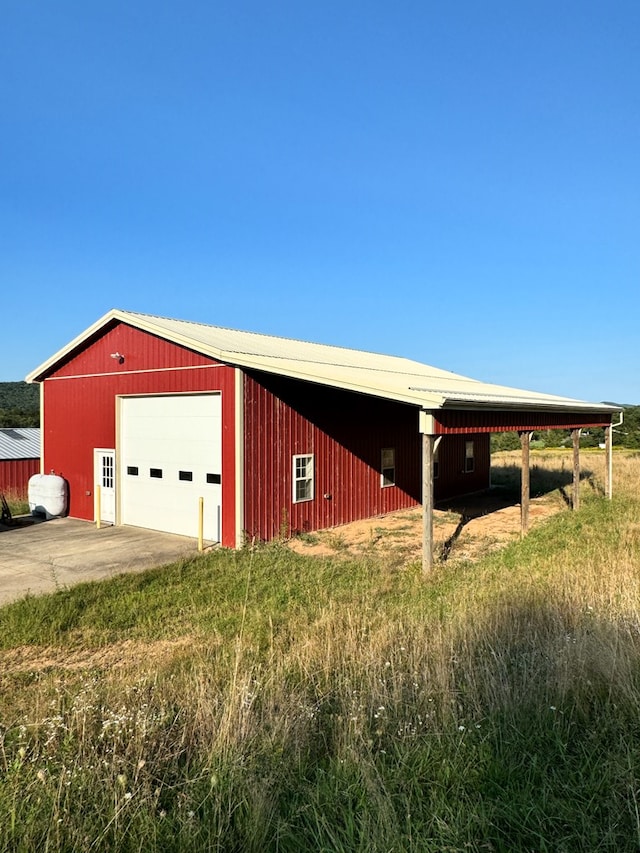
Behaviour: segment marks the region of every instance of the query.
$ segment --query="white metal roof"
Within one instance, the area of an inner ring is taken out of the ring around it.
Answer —
[[[113,321],[120,321],[226,363],[412,404],[428,410],[442,408],[532,408],[546,410],[570,409],[576,411],[612,412],[619,411],[619,407],[601,403],[593,403],[486,383],[401,357],[385,355],[178,320],[113,309],[26,377],[27,382],[40,381],[62,360],[71,355],[102,328]]]
[[[17,427],[15,428],[0,428],[0,460],[6,461],[7,460],[39,458],[41,453],[40,442],[40,428],[29,428]]]

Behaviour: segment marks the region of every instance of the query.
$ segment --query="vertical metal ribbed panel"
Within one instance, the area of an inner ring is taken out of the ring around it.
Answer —
[[[69,515],[92,521],[94,513],[93,449],[116,447],[116,395],[220,391],[222,396],[222,544],[235,547],[235,500],[236,478],[234,441],[235,393],[234,368],[217,364],[210,359],[126,325],[118,325],[80,351],[44,382],[44,420],[43,425],[44,473],[52,471],[64,477],[69,483]],[[125,357],[123,362],[110,356],[116,352]]]
[[[280,530],[286,533],[316,530],[413,506],[421,500],[421,442],[416,408],[313,384],[255,372],[247,375],[245,382],[244,439],[245,467],[245,526],[249,536],[267,540],[277,536]],[[313,501],[293,502],[293,455],[314,454],[315,492]],[[381,449],[387,447],[395,448],[395,486],[381,487]]]
[[[586,427],[605,426],[611,423],[611,414],[603,414],[565,411],[547,412],[524,411],[440,410],[434,413],[437,434],[459,434],[486,433],[508,431],[530,431],[549,428],[568,429]]]
[[[115,323],[95,339],[85,344],[82,349],[72,355],[51,375],[56,377],[110,373],[120,373],[133,370],[157,369],[201,365],[212,363],[210,358],[123,323]],[[114,356],[120,354],[125,360],[121,363]]]
[[[437,453],[439,474],[434,484],[435,500],[441,500],[455,496],[476,492],[489,487],[490,483],[490,434],[470,433],[462,435],[445,435],[440,442]],[[465,468],[465,445],[467,441],[473,441],[474,451],[474,462],[473,471],[467,472]]]
[[[0,460],[0,492],[26,498],[28,482],[30,477],[35,474],[40,473],[40,458],[35,459],[5,460]]]

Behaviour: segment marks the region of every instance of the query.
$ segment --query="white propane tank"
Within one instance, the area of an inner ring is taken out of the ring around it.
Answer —
[[[67,509],[67,484],[63,477],[52,474],[47,475],[41,474],[35,474],[28,481],[28,496],[29,508],[32,515],[45,515],[47,519],[63,516]]]

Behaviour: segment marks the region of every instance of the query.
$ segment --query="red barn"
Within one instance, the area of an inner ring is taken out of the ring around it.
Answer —
[[[94,520],[96,484],[101,486],[101,520],[196,536],[199,499],[204,498],[205,538],[235,548],[248,539],[269,540],[279,533],[316,530],[423,503],[428,514],[434,499],[478,491],[489,486],[490,459],[489,440],[491,431],[516,430],[524,434],[537,428],[610,426],[619,408],[486,384],[410,360],[123,311],[113,309],[26,378],[42,384],[43,470],[61,475],[69,482],[70,516]]]
[[[21,498],[26,498],[29,478],[40,471],[40,428],[16,427],[14,428],[0,428],[0,493]]]

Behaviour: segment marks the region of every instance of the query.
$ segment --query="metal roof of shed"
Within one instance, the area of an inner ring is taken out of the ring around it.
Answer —
[[[477,408],[559,410],[610,412],[620,411],[620,407],[602,403],[591,403],[570,398],[534,392],[483,382],[405,358],[230,329],[205,324],[113,309],[26,377],[27,382],[40,381],[63,360],[70,356],[103,328],[115,321],[120,321],[225,363],[407,403],[429,410],[444,408]]]
[[[18,427],[14,428],[0,428],[0,460],[4,461],[9,460],[39,458],[41,453],[41,432],[39,428],[29,428]]]

